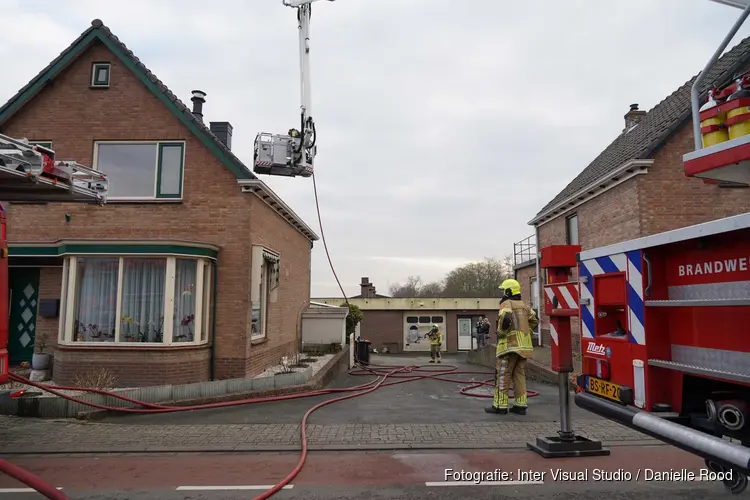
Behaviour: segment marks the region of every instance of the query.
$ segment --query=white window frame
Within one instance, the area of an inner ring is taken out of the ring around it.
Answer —
[[[578,214],[576,213],[570,215],[565,218],[565,224],[566,244],[571,245],[580,245],[579,223]],[[573,219],[575,223],[575,241],[573,241],[570,229]]]
[[[92,65],[92,72],[90,86],[96,88],[109,88],[111,80],[111,63],[105,62],[93,62]],[[98,70],[103,67],[106,67],[107,73],[107,78],[106,84],[97,83],[97,74]]]
[[[139,202],[143,201],[170,202],[182,201],[184,194],[185,162],[186,158],[186,141],[182,140],[164,140],[162,141],[95,141],[94,146],[92,163],[93,169],[98,170],[98,161],[99,145],[156,145],[156,151],[154,169],[154,191],[153,196],[145,197],[140,196],[126,197],[118,197],[108,196],[108,201],[124,201]],[[160,159],[162,147],[167,146],[176,146],[178,145],[182,147],[181,169],[180,176],[180,191],[179,195],[160,195],[159,190]]]
[[[278,300],[278,291],[280,280],[280,274],[281,258],[279,253],[260,245],[252,246],[251,299],[250,316],[248,326],[251,342],[267,338],[268,330],[268,320],[270,305]],[[252,321],[253,307],[254,303],[260,303],[260,327],[258,333],[252,333]]]
[[[212,263],[209,259],[192,256],[139,254],[82,254],[66,257],[64,261],[61,289],[61,299],[58,338],[59,345],[82,346],[95,346],[106,348],[125,346],[129,348],[140,347],[160,347],[171,346],[180,347],[206,344],[210,341],[212,304],[203,305],[208,296],[213,300],[213,293],[205,291],[213,281]],[[117,289],[116,318],[121,318],[123,283],[124,259],[153,258],[166,259],[165,311],[174,311],[176,270],[177,259],[196,260],[196,279],[195,296],[202,299],[196,300],[193,337],[193,342],[174,342],[175,328],[173,314],[165,314],[163,327],[164,337],[162,342],[130,342],[120,341],[120,321],[116,321],[114,341],[110,342],[80,342],[75,340],[74,335],[75,313],[76,315],[78,259],[82,258],[117,258],[119,262]],[[203,328],[208,328],[206,336],[203,340]],[[209,283],[204,283],[206,275]]]

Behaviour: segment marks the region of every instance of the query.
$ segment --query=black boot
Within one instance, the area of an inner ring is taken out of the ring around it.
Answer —
[[[512,406],[509,411],[512,413],[520,415],[526,415],[527,409],[526,407],[518,406]]]
[[[485,408],[485,412],[495,414],[508,414],[509,409],[505,408],[497,408],[493,406],[491,407]]]

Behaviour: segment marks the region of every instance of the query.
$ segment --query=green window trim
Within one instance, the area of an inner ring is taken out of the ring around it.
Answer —
[[[73,255],[83,256],[104,255],[128,256],[135,255],[160,255],[173,256],[200,257],[217,260],[219,248],[211,246],[172,242],[135,243],[127,242],[87,242],[63,241],[47,245],[13,244],[9,245],[9,257],[55,257]]]
[[[108,87],[110,82],[111,63],[93,63],[92,68],[92,75],[91,86],[96,87]],[[104,78],[100,78],[100,71],[104,70],[105,74]]]
[[[182,199],[184,167],[185,143],[179,142],[158,142],[158,150],[156,192],[156,199]],[[180,160],[178,188],[178,193],[174,194],[165,194],[161,192],[161,185],[164,148],[168,147],[180,147]]]
[[[31,145],[37,145],[41,146],[45,148],[52,149],[52,142],[50,141],[29,141],[30,146]]]
[[[125,201],[125,202],[140,201],[168,200],[178,202],[182,200],[183,190],[186,143],[184,140],[172,139],[163,141],[157,140],[135,141],[113,141],[103,140],[95,141],[94,169],[98,169],[99,161],[99,147],[110,145],[146,145],[155,146],[157,151],[155,166],[155,170],[150,171],[156,175],[156,182],[154,186],[153,194],[136,197],[119,197],[110,195],[109,202],[114,203]],[[162,193],[162,177],[164,154],[165,148],[179,148],[179,181],[176,193]]]

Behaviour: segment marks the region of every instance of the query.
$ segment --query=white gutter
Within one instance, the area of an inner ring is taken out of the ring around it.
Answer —
[[[242,192],[250,192],[254,194],[285,219],[293,226],[311,241],[315,241],[319,240],[318,235],[268,186],[262,181],[258,179],[241,179],[237,181],[242,188]]]
[[[540,226],[554,218],[544,221],[550,216],[563,209],[568,210],[576,207],[600,195],[634,176],[647,173],[647,168],[653,165],[654,159],[634,159],[625,163],[612,172],[608,173],[605,177],[600,178],[574,193],[552,207],[537,215],[535,218],[528,222],[529,225]],[[607,186],[599,187],[614,180],[615,182]],[[579,200],[572,204],[574,200]],[[589,194],[592,191],[596,192]]]
[[[336,306],[328,304],[317,302],[311,301],[310,304],[311,305],[328,308],[341,308],[338,306]]]

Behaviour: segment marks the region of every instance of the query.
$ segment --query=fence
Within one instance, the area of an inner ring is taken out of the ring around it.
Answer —
[[[535,235],[532,235],[518,242],[514,243],[514,266],[531,261],[536,259],[537,255]]]

